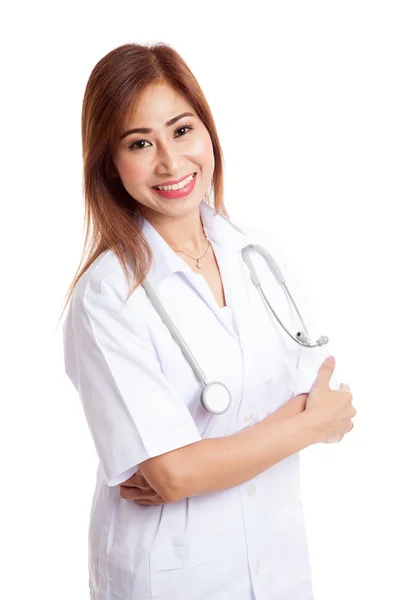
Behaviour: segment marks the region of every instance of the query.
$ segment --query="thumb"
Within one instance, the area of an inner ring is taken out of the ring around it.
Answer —
[[[321,385],[325,387],[329,387],[329,383],[335,368],[336,362],[334,356],[329,356],[322,362],[313,385],[316,387]]]

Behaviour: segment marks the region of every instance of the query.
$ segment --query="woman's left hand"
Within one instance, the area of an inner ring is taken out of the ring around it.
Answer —
[[[165,504],[167,502],[162,497],[158,495],[156,491],[152,488],[142,474],[139,469],[137,472],[122,484],[120,484],[120,496],[125,499],[130,500],[140,505],[153,505],[153,506]]]

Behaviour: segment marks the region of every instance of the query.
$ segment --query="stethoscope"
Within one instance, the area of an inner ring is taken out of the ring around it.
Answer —
[[[318,338],[315,344],[311,344],[306,326],[296,305],[285,283],[285,279],[276,262],[268,251],[258,244],[248,244],[242,251],[242,257],[249,269],[251,280],[259,292],[263,300],[270,309],[275,317],[286,332],[294,341],[305,347],[311,348],[329,343],[329,338],[324,335]],[[217,381],[208,382],[206,376],[159,299],[149,281],[145,279],[141,284],[146,291],[152,303],[170,332],[173,338],[180,347],[182,352],[192,368],[198,380],[204,387],[201,394],[201,400],[204,407],[210,412],[216,415],[224,414],[229,408],[232,400],[230,390],[224,383]],[[260,281],[249,256],[250,252],[257,252],[263,256],[279,284],[283,286],[297,312],[306,333],[299,331],[294,337],[281,321],[268,301],[262,289]],[[226,218],[228,223],[241,233],[246,234],[236,225]]]

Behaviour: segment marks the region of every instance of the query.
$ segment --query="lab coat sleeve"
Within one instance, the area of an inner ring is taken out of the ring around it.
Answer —
[[[285,279],[288,289],[298,308],[307,328],[310,339],[314,343],[322,335],[330,337],[321,324],[322,319],[318,310],[319,297],[311,298],[311,294],[306,291],[306,286],[302,279],[299,268],[294,259],[290,257],[288,252],[283,249],[284,243],[274,235],[273,240],[274,253],[271,251]],[[313,348],[299,346],[299,356],[293,380],[293,396],[309,393],[324,359],[331,355],[335,356],[336,364],[329,383],[330,388],[334,390],[340,388],[340,383],[344,381],[341,376],[338,364],[340,359],[332,345],[331,340],[327,344]],[[293,311],[296,317],[295,321],[298,325],[296,331],[303,328],[294,307]]]
[[[114,486],[124,481],[137,471],[140,462],[201,440],[198,429],[184,401],[172,389],[162,371],[156,350],[137,324],[133,326],[132,307],[125,305],[105,280],[95,286],[87,282],[84,294],[72,299],[64,326],[64,353],[65,371],[78,392],[99,460],[108,486]]]

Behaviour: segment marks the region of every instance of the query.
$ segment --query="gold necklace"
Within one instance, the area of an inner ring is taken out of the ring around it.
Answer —
[[[200,263],[200,260],[204,257],[207,252],[210,245],[210,243],[209,239],[205,233],[203,223],[202,225],[203,233],[208,242],[207,247],[205,251],[199,258],[193,257],[189,255],[185,252],[181,250],[176,250],[171,247],[175,252],[179,252],[184,254],[192,259],[197,261],[197,267],[199,268],[203,268],[205,264]]]

